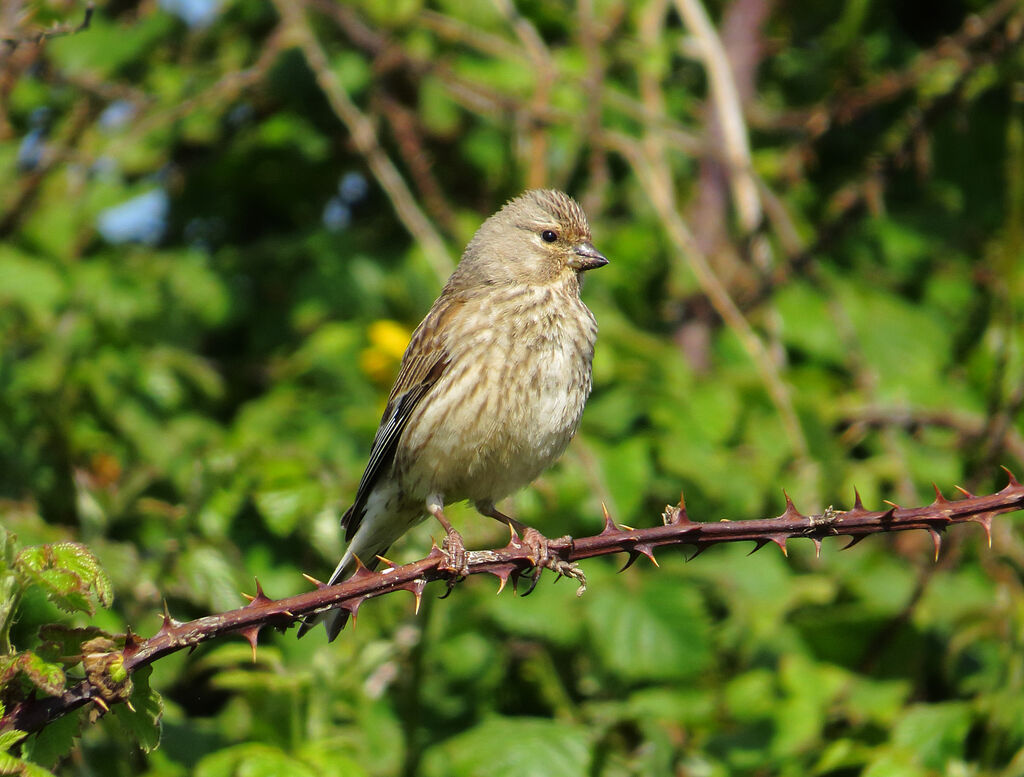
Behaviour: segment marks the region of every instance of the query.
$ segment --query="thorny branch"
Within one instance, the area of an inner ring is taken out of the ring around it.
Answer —
[[[982,526],[991,544],[991,522],[996,515],[1024,509],[1024,486],[1007,470],[1010,482],[997,493],[977,496],[960,489],[965,498],[948,501],[936,487],[936,499],[926,507],[904,508],[892,504],[885,510],[866,510],[857,494],[853,508],[845,511],[829,508],[819,515],[803,515],[786,495],[786,510],[776,518],[738,521],[694,522],[689,518],[683,501],[664,510],[661,525],[639,530],[616,525],[605,510],[605,526],[599,534],[561,543],[554,550],[569,562],[620,553],[628,555],[623,571],[642,555],[655,562],[655,549],[689,544],[696,549],[690,560],[714,544],[752,540],[755,551],[772,542],[785,553],[788,539],[807,538],[820,550],[823,538],[849,536],[848,548],[875,533],[927,530],[933,540],[937,560],[943,531],[953,524],[972,522]],[[328,607],[343,607],[355,616],[364,601],[399,590],[413,593],[417,607],[428,582],[439,580],[454,584],[445,555],[435,546],[424,559],[401,566],[390,564],[379,573],[362,568],[350,579],[332,587],[314,580],[316,591],[277,600],[267,597],[257,580],[255,597],[243,608],[182,623],[165,612],[162,626],[156,634],[144,641],[128,630],[122,648],[106,655],[128,674],[168,655],[235,631],[251,644],[254,658],[259,633],[266,625],[286,630],[301,617]],[[123,698],[105,691],[111,685],[93,675],[59,696],[27,700],[14,705],[0,721],[0,732],[13,728],[32,733],[91,701],[103,708]],[[469,574],[491,574],[499,579],[499,593],[511,579],[514,585],[531,567],[530,550],[514,535],[506,547],[468,553]]]

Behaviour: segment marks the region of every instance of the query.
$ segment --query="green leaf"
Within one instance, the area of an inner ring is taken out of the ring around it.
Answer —
[[[55,39],[48,48],[48,53],[58,65],[73,72],[86,73],[99,78],[106,78],[122,67],[137,59],[154,46],[157,39],[165,34],[171,23],[171,18],[164,14],[148,14],[129,24],[109,23],[102,14],[95,14],[87,34],[81,34]]]
[[[0,775],[17,775],[20,777],[54,777],[51,772],[41,767],[29,762],[15,757],[5,752],[0,752]]]
[[[321,773],[276,747],[263,744],[247,743],[226,748],[203,758],[197,765],[193,773],[196,777],[320,777]],[[348,774],[361,774],[358,772],[339,772],[339,777]]]
[[[663,574],[657,578],[648,578],[640,585],[635,583],[603,586],[600,595],[588,600],[586,616],[591,643],[606,669],[619,677],[633,681],[682,679],[695,676],[708,667],[711,662],[710,628],[700,595],[680,581],[673,581]]]
[[[21,551],[15,559],[16,569],[25,580],[41,587],[53,603],[68,612],[83,611],[91,615],[95,613],[94,600],[104,607],[109,607],[113,600],[113,590],[111,580],[94,555],[82,544],[65,542],[46,545],[32,546]]]
[[[25,256],[8,245],[0,245],[0,302],[5,306],[12,306],[26,311],[37,327],[50,325],[58,313],[65,296],[65,283],[58,272],[45,261]]]
[[[176,586],[185,594],[195,596],[217,610],[227,610],[239,606],[241,588],[238,569],[227,559],[222,551],[210,545],[191,544],[180,556],[177,563]]]
[[[50,768],[55,767],[60,760],[70,753],[75,744],[75,740],[80,734],[83,715],[80,711],[73,711],[51,722],[47,726],[24,742],[24,753],[27,758],[34,762]]]
[[[146,666],[132,673],[132,690],[128,704],[118,704],[111,707],[111,715],[121,732],[128,736],[147,752],[156,748],[160,743],[163,709],[162,697],[150,687],[149,680],[153,666]]]
[[[4,686],[17,676],[23,677],[46,695],[52,696],[62,693],[65,688],[65,675],[62,666],[44,660],[33,652],[25,651],[9,657],[0,658],[0,687]]]
[[[0,753],[9,752],[11,748],[21,741],[27,736],[26,732],[15,729],[11,729],[6,731],[0,732]]]
[[[590,774],[590,733],[583,727],[547,719],[495,717],[428,750],[424,757],[423,770],[424,777],[585,777]]]
[[[973,716],[970,706],[962,701],[913,706],[896,725],[892,738],[893,743],[904,747],[914,753],[917,761],[928,768],[940,769],[951,760],[963,757],[967,735],[971,728]]]
[[[300,461],[282,458],[265,462],[261,472],[261,481],[254,495],[255,502],[269,529],[277,536],[284,536],[292,532],[300,521],[319,509],[323,503],[322,487],[312,478],[310,473]]]

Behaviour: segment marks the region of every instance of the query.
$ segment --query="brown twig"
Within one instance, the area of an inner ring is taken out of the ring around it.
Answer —
[[[38,44],[53,38],[71,35],[87,30],[90,26],[94,12],[94,2],[88,2],[85,8],[83,20],[77,25],[72,23],[56,24],[47,29],[33,31],[24,33],[20,35],[6,35],[0,36],[0,41],[7,46],[8,50],[12,50],[23,43],[33,43]]]
[[[716,122],[716,129],[720,131],[726,170],[733,199],[742,229],[749,235],[761,224],[762,209],[758,187],[751,171],[752,166],[748,135],[739,93],[730,62],[722,42],[700,0],[675,0],[676,9],[697,42],[708,78],[709,96]]]
[[[421,247],[439,282],[443,283],[454,267],[454,263],[443,240],[433,225],[420,209],[400,172],[381,146],[373,123],[354,103],[329,61],[306,17],[305,3],[278,0],[276,7],[288,36],[302,52],[329,104],[348,131],[357,150],[362,154],[374,176],[389,198],[400,220]]]
[[[953,524],[972,522],[982,525],[990,542],[993,517],[1024,508],[1024,487],[1008,470],[1009,484],[996,493],[978,496],[964,492],[965,498],[950,502],[936,489],[936,499],[928,506],[867,511],[857,494],[853,508],[847,511],[827,510],[819,515],[803,515],[786,496],[787,509],[777,518],[699,523],[689,519],[684,503],[664,509],[661,525],[643,529],[619,528],[606,513],[603,531],[592,536],[553,544],[553,549],[563,560],[574,561],[621,553],[628,555],[623,571],[642,555],[653,561],[656,548],[690,545],[696,549],[691,559],[716,543],[754,541],[755,551],[772,542],[786,554],[786,541],[798,538],[809,539],[819,550],[823,539],[837,535],[851,538],[848,548],[872,534],[924,530],[932,536],[937,560],[943,531]],[[454,583],[445,555],[435,546],[427,557],[401,567],[392,565],[377,573],[361,568],[351,579],[332,587],[316,581],[317,590],[278,600],[267,598],[257,580],[256,593],[246,607],[180,624],[165,612],[163,624],[155,636],[143,641],[128,631],[118,662],[129,674],[167,655],[233,632],[244,635],[255,651],[259,632],[267,625],[285,629],[304,616],[331,607],[342,607],[355,615],[365,600],[400,590],[412,592],[418,604],[427,583],[438,579]],[[59,696],[27,700],[12,705],[0,722],[0,732],[12,728],[33,732],[93,700],[104,701],[101,687],[86,679]],[[515,537],[502,549],[468,552],[468,574],[492,574],[500,580],[500,591],[511,580],[514,584],[531,566],[530,550]]]

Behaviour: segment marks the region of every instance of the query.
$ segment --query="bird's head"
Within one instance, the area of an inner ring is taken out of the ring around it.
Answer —
[[[585,271],[605,266],[609,261],[592,245],[589,224],[580,205],[566,194],[555,190],[529,190],[512,200],[483,223],[467,247],[453,279],[476,284],[493,285],[515,283],[534,285],[554,283],[561,279],[575,278]]]

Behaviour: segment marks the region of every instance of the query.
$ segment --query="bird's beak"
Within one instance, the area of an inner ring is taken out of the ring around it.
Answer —
[[[574,254],[570,259],[568,263],[571,268],[579,272],[599,268],[608,264],[609,260],[602,254],[589,242],[584,242],[575,246],[574,250]]]

